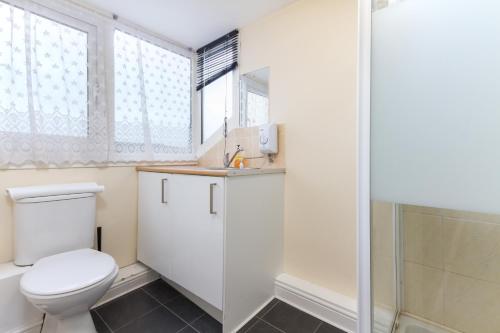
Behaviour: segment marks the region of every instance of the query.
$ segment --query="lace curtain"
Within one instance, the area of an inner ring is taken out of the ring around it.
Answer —
[[[59,3],[58,8],[49,0],[40,0],[51,6],[41,6],[30,1],[10,0],[7,4],[0,1],[0,168],[29,165],[42,166],[67,166],[85,164],[106,164],[114,162],[136,162],[192,159],[191,100],[191,55],[190,51],[177,52],[115,29],[114,22],[84,10]],[[106,82],[114,84],[114,89],[105,89]],[[106,105],[106,101],[114,101],[114,105]],[[112,63],[107,62],[107,58],[113,59]]]
[[[30,164],[39,165],[61,165],[99,163],[107,160],[107,120],[104,105],[97,102],[98,72],[102,70],[97,65],[96,27],[57,14],[43,7],[20,8],[0,1],[0,85],[0,165],[4,167]],[[30,9],[37,9],[37,14],[33,13]]]
[[[114,88],[114,125],[115,141],[113,147],[113,160],[132,160],[140,156],[142,160],[161,160],[182,159],[192,153],[191,107],[191,59],[116,29],[114,35],[114,63],[115,69]]]

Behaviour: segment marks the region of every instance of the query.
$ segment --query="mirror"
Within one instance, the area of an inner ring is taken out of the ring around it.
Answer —
[[[240,127],[251,127],[260,125],[269,122],[269,66],[261,69],[241,75],[240,82]]]

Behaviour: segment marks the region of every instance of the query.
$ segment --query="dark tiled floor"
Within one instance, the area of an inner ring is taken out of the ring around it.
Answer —
[[[92,316],[98,333],[109,333],[113,332],[124,333],[154,333],[158,332],[171,333],[203,333],[222,332],[222,325],[162,280],[157,280],[145,286],[120,297],[91,311]]]
[[[162,280],[157,280],[151,283],[92,310],[91,313],[98,333],[157,333],[222,333],[222,325]],[[345,333],[345,332],[299,310],[284,302],[274,299],[270,303],[244,326],[238,333]]]
[[[237,333],[345,333],[344,331],[332,326],[281,301],[273,299],[268,305],[253,318],[242,328]]]

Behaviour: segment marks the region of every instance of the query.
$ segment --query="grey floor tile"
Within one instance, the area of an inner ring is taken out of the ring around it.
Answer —
[[[165,308],[161,306],[140,318],[130,323],[115,332],[119,333],[175,333],[188,325],[181,320]]]
[[[108,326],[113,330],[117,329],[134,320],[140,317],[146,313],[161,305],[142,290],[138,289],[117,299],[98,307],[96,310]]]
[[[262,319],[265,321],[287,333],[312,333],[317,328],[321,321],[318,319],[295,308],[288,304],[283,302],[278,302]]]
[[[328,324],[323,322],[320,326],[316,332],[317,333],[346,333],[346,332],[340,329]]]
[[[195,321],[191,324],[195,329],[201,333],[221,333],[222,331],[222,324],[217,321],[207,314],[205,314],[205,315]]]
[[[256,315],[256,317],[261,318],[266,314],[276,305],[280,302],[278,299],[274,298]]]
[[[163,304],[165,304],[180,295],[178,291],[162,280],[159,279],[141,288],[156,299]]]
[[[265,322],[257,318],[258,322],[247,331],[247,333],[283,333],[283,332],[279,330]]]
[[[186,327],[180,331],[178,332],[181,333],[199,333],[196,330],[189,326]]]
[[[195,304],[182,295],[177,297],[170,301],[164,304],[165,306],[184,320],[189,323],[190,323],[204,314],[205,312]]]
[[[256,316],[254,317],[246,323],[243,327],[238,330],[238,333],[244,333],[246,332],[254,325],[259,321],[259,317],[258,319]]]
[[[91,310],[93,311],[90,311],[97,333],[109,333],[111,332],[104,322],[99,316],[95,310]]]

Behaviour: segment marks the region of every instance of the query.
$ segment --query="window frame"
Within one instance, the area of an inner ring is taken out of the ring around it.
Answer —
[[[2,133],[9,133],[10,136],[16,136],[20,138],[35,135],[39,137],[64,139],[71,143],[82,143],[93,139],[91,133],[95,133],[90,129],[96,124],[91,121],[93,116],[97,111],[98,87],[89,83],[97,78],[97,71],[99,58],[98,55],[98,32],[99,28],[95,21],[88,19],[82,20],[78,15],[74,15],[74,11],[68,8],[50,3],[50,7],[45,1],[36,2],[30,1],[12,0],[6,1],[0,0],[4,4],[8,6],[12,6],[18,9],[68,27],[82,32],[87,33],[87,121],[86,136],[82,137],[68,135],[40,133],[36,132],[23,133],[11,131],[0,131]],[[88,60],[94,56],[96,60],[95,64]]]
[[[191,149],[191,154],[176,154],[175,161],[186,160],[195,160],[195,151],[194,120],[195,100],[194,96],[195,86],[196,56],[191,50],[177,45],[173,42],[168,41],[164,38],[158,37],[154,33],[144,32],[142,29],[135,27],[131,24],[127,24],[114,20],[107,29],[106,47],[107,53],[106,89],[108,90],[107,97],[108,104],[109,138],[110,149],[117,143],[124,143],[115,140],[115,73],[114,50],[114,34],[116,30],[120,31],[169,51],[185,57],[189,59],[191,64],[190,89],[191,90],[190,97]],[[159,159],[151,162],[173,161],[170,159]],[[141,143],[131,143],[140,147]]]
[[[223,129],[224,125],[223,122],[214,133],[205,140],[203,140],[203,119],[204,115],[203,104],[203,92],[204,88],[203,88],[197,92],[197,98],[198,102],[197,111],[200,124],[197,130],[199,137],[197,141],[199,145],[197,150],[198,151],[198,156],[205,152],[223,137]],[[233,90],[232,99],[232,115],[228,119],[228,132],[236,128],[239,128],[240,120],[239,93],[240,95],[239,86],[239,67],[235,68],[232,72],[232,86]]]
[[[56,22],[87,33],[87,46],[89,58],[87,72],[88,101],[87,136],[81,137],[76,137],[60,135],[46,135],[52,138],[65,139],[69,144],[74,143],[80,144],[94,141],[98,136],[92,137],[92,133],[97,133],[97,129],[102,122],[92,122],[100,115],[104,114],[106,119],[106,137],[108,149],[104,152],[107,156],[106,161],[84,164],[69,161],[69,165],[77,167],[82,166],[109,165],[136,165],[183,161],[195,162],[197,157],[199,120],[198,113],[198,103],[196,91],[196,52],[192,49],[132,22],[116,17],[112,13],[99,10],[92,6],[88,6],[71,2],[60,2],[56,0],[0,0],[7,5],[10,5]],[[185,57],[191,61],[190,103],[191,137],[191,154],[166,154],[147,159],[138,156],[128,159],[115,158],[113,148],[114,138],[114,37],[114,30],[117,29],[160,47]],[[32,132],[28,133],[6,132],[10,135],[32,135]],[[27,164],[15,168],[31,168],[35,164]],[[45,134],[35,134],[41,138]],[[58,167],[50,165],[46,167]],[[90,81],[92,77],[94,81]]]

